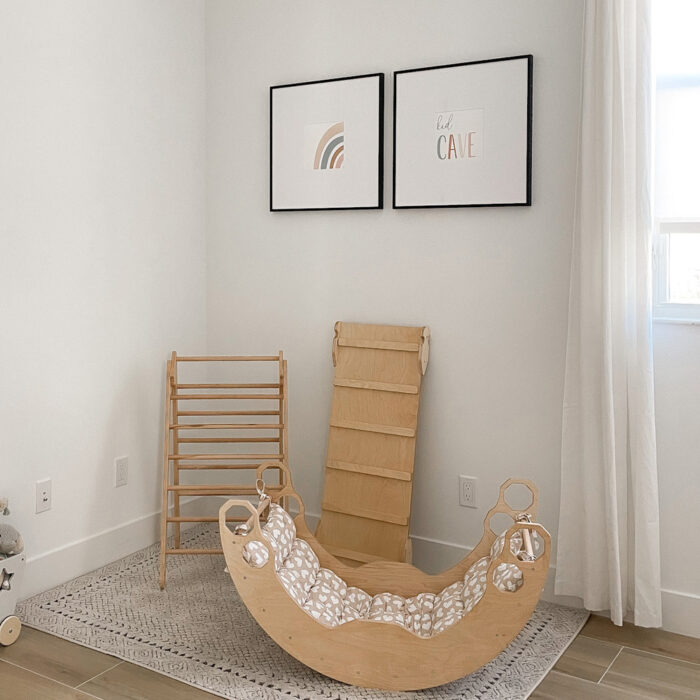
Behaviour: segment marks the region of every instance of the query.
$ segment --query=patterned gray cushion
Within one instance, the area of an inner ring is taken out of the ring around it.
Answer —
[[[293,519],[279,506],[272,503],[268,520],[261,530],[275,556],[275,570],[285,590],[298,605],[321,624],[332,627],[358,619],[399,625],[421,637],[429,637],[448,629],[474,608],[486,591],[488,569],[492,560],[501,554],[505,541],[505,532],[494,541],[489,555],[478,560],[469,568],[463,579],[452,584],[438,594],[423,593],[407,599],[387,592],[371,596],[360,588],[350,587],[334,572],[320,567],[318,558],[308,543],[297,538]],[[523,575],[518,566],[511,563],[501,563],[493,570],[493,582],[501,591],[515,591],[522,585]],[[243,557],[253,567],[263,566],[268,561],[268,550],[260,541],[251,541],[244,546]],[[516,556],[522,547],[522,537],[517,533],[511,539],[511,550]]]

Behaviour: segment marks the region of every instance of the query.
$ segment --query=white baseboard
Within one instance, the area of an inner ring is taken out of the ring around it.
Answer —
[[[54,587],[81,575],[85,574],[153,543],[159,538],[160,512],[154,512],[102,531],[93,535],[74,541],[55,549],[27,559],[22,596],[26,598]]]
[[[673,632],[693,637],[700,637],[700,596],[689,593],[675,591],[662,588],[662,599],[663,629]]]
[[[22,597],[28,597],[63,583],[156,542],[159,538],[160,512],[154,512],[123,524],[108,529],[27,560]],[[700,595],[662,589],[663,618],[665,630],[694,637],[700,637]],[[417,535],[412,535],[414,565],[429,573],[436,573],[452,566],[470,552],[471,547]],[[554,593],[554,567],[551,567],[542,596],[544,600],[574,607],[582,607],[581,599],[565,596],[559,596]],[[310,530],[314,530],[321,516],[307,512],[306,517]],[[183,512],[196,512],[189,504],[200,499],[192,498],[187,502],[183,501]],[[207,512],[215,512],[216,507],[208,507]]]
[[[156,511],[104,530],[97,533],[27,559],[23,582],[22,598],[26,598],[54,587],[72,579],[94,570],[156,542],[160,536],[160,511]],[[181,500],[184,515],[188,513],[188,506],[196,497]]]

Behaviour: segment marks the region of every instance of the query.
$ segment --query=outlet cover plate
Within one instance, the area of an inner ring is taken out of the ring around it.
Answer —
[[[43,479],[35,483],[35,496],[36,504],[35,513],[38,514],[50,510],[52,506],[52,484],[51,479]]]
[[[459,498],[460,506],[475,508],[477,508],[477,478],[468,476],[460,475],[459,478]]]
[[[127,486],[128,480],[128,456],[123,456],[115,459],[114,463],[115,467],[115,487]]]

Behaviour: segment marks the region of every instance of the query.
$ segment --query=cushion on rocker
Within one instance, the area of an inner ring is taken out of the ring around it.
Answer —
[[[387,592],[372,596],[357,587],[350,587],[333,571],[320,567],[318,558],[306,541],[297,538],[295,525],[290,515],[277,504],[271,504],[267,522],[260,528],[274,555],[274,567],[281,584],[293,600],[308,614],[322,624],[334,627],[356,619],[396,624],[422,637],[430,637],[448,629],[473,609],[485,593],[487,573],[491,561],[502,553],[505,541],[505,532],[493,542],[489,555],[476,561],[468,570],[462,579],[450,585],[437,594],[423,593],[407,598]],[[522,585],[523,575],[519,567],[511,563],[500,563],[493,572],[493,583],[502,591],[515,591]],[[257,569],[268,562],[268,550],[262,542],[250,541],[243,549],[243,556],[247,563]],[[511,539],[511,550],[516,556],[522,548],[522,536],[517,532]]]

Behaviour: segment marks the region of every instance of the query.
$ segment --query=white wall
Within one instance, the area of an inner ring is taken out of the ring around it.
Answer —
[[[290,364],[290,446],[295,480],[311,512],[319,510],[330,398],[332,329],[334,320],[430,325],[433,336],[431,363],[424,383],[411,529],[414,535],[471,546],[480,538],[483,516],[496,499],[498,484],[513,474],[535,479],[542,491],[541,519],[556,532],[558,513],[560,436],[571,230],[579,107],[582,4],[577,0],[476,2],[382,1],[235,2],[211,0],[207,5],[208,281],[209,352],[266,352],[284,348]],[[396,211],[390,205],[392,70],[525,53],[534,53],[533,207]],[[276,84],[384,70],[387,76],[385,210],[360,212],[268,212],[268,86]],[[479,477],[479,510],[458,507],[457,478],[460,473]]]
[[[34,566],[31,593],[154,541],[159,503],[161,392],[165,356],[169,350],[256,353],[286,349],[291,369],[291,452],[296,481],[312,512],[319,509],[330,397],[332,324],[337,319],[431,325],[434,340],[431,364],[424,386],[412,529],[420,562],[439,567],[459,549],[478,540],[482,518],[502,480],[514,473],[535,479],[542,490],[541,520],[556,534],[558,514],[560,422],[578,109],[581,3],[577,0],[446,1],[424,0],[261,2],[207,0],[206,33],[203,0],[67,0],[60,3],[0,0],[0,494],[9,496]],[[386,209],[379,212],[268,213],[268,85],[375,71],[387,72],[386,163],[390,166],[391,70],[527,52],[535,54],[533,207],[525,209],[391,211],[389,175],[385,182]],[[670,627],[697,634],[700,627],[700,571],[689,553],[700,550],[700,532],[688,524],[700,491],[700,327],[657,325],[655,331],[656,378],[665,614]],[[474,511],[456,506],[457,474],[478,476],[480,508]],[[34,481],[52,476],[55,504],[49,513],[33,515]],[[127,453],[131,459],[129,487],[113,489],[113,457]]]
[[[311,513],[319,511],[332,375],[330,347],[334,320],[431,325],[434,347],[423,391],[412,522],[416,560],[425,567],[439,567],[479,540],[482,519],[501,481],[513,474],[533,478],[541,488],[541,519],[556,537],[558,517],[560,437],[571,231],[579,105],[582,5],[579,0],[481,1],[315,0],[292,3],[207,0],[208,276],[208,344],[210,352],[266,352],[284,347],[290,362],[291,459],[296,481]],[[393,212],[390,207],[392,70],[523,53],[534,53],[534,132],[533,207],[527,208]],[[378,71],[386,72],[385,210],[377,212],[268,213],[268,89],[269,85]],[[688,524],[700,491],[700,399],[700,327],[656,326],[656,378],[662,527],[664,610],[667,629],[700,635],[700,568],[688,554],[700,550],[700,534]],[[457,474],[478,476],[480,509],[473,511],[457,506]]]
[[[700,494],[700,326],[659,323],[654,325],[655,380],[662,559],[662,575],[664,626],[700,638],[700,563],[696,554],[700,551],[700,530],[697,526]]]
[[[151,513],[160,509],[159,478],[163,375],[168,350],[201,351],[205,343],[204,5],[200,0],[73,0],[58,2],[1,0],[0,9],[0,336],[0,493],[8,496],[36,573],[27,591],[44,589],[53,579],[70,577],[155,540]],[[34,516],[33,483],[44,476],[53,478],[53,510]],[[130,457],[129,486],[113,488],[113,457],[124,454]],[[70,555],[43,557],[46,553],[127,523],[109,537],[70,548]]]

